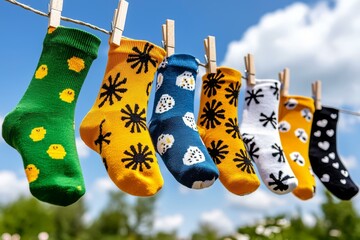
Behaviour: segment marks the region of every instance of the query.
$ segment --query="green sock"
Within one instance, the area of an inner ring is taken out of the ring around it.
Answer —
[[[85,192],[84,182],[75,144],[74,123],[74,112],[77,99],[81,88],[92,62],[96,58],[100,40],[96,37],[81,30],[59,27],[53,31],[49,31],[44,40],[42,53],[34,75],[27,90],[15,109],[5,117],[2,129],[2,134],[5,141],[19,152],[22,157],[27,178],[29,182],[31,193],[39,200],[58,205],[66,206],[77,201]]]

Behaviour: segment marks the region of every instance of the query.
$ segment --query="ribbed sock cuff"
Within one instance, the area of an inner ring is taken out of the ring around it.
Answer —
[[[84,52],[88,54],[95,59],[97,56],[98,50],[101,40],[96,36],[81,30],[72,28],[66,28],[60,26],[50,33],[47,33],[43,44],[45,46],[52,46],[63,45],[77,49]]]

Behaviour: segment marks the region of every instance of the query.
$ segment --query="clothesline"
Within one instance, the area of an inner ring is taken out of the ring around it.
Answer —
[[[93,29],[104,33],[110,36],[111,32],[105,29],[99,27],[92,24],[88,23],[78,20],[62,16],[61,15],[61,20],[74,23],[81,25],[86,26]],[[49,14],[36,9],[29,6],[25,4],[18,2],[15,0],[4,0],[18,6],[22,7],[22,8],[30,11],[42,16],[49,17]],[[360,117],[360,113],[358,112],[354,112],[349,110],[341,109],[337,108],[340,112]],[[199,65],[203,67],[207,67],[205,66],[207,65],[200,62],[199,61]],[[244,79],[248,79],[247,78],[243,76],[242,78]]]
[[[110,35],[111,32],[104,29],[96,26],[89,23],[84,22],[79,20],[73,19],[67,17],[61,16],[61,19],[65,21],[74,23],[92,28],[93,29],[104,33]],[[25,9],[35,13],[42,16],[49,17],[49,14],[43,12],[33,8],[29,6],[22,3],[18,2],[15,0],[4,0],[21,7]]]
[[[93,29],[109,35],[111,34],[111,31],[104,29],[92,24],[78,20],[62,16],[61,15],[61,20],[74,23],[81,25],[86,26]],[[25,4],[19,2],[15,0],[4,0],[6,1],[23,8],[23,9],[28,10],[41,16],[49,17],[49,14],[36,9],[29,6]],[[199,62],[199,65],[203,67],[206,67],[206,64]]]
[[[336,108],[339,112],[351,115],[358,116],[360,117],[360,113],[358,112],[356,112],[344,109]],[[327,107],[329,106],[324,106]]]

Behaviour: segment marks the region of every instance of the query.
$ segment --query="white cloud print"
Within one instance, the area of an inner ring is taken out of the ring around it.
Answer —
[[[335,0],[332,6],[327,2],[323,1],[311,6],[301,3],[295,3],[283,9],[264,15],[258,24],[248,29],[240,40],[230,43],[222,65],[228,66],[244,70],[243,57],[247,52],[254,53],[257,73],[258,78],[277,78],[277,73],[285,67],[289,67],[291,71],[291,80],[290,88],[291,93],[311,96],[311,90],[310,83],[316,80],[322,80],[323,95],[322,103],[337,106],[348,104],[355,107],[360,106],[360,97],[358,93],[360,89],[357,78],[360,74],[359,62],[360,56],[360,46],[358,42],[360,38],[360,0]]]

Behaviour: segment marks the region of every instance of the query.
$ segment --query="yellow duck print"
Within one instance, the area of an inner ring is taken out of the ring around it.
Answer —
[[[35,142],[40,141],[45,138],[46,133],[46,129],[43,127],[37,127],[33,129],[32,128],[31,134],[28,136]]]
[[[64,148],[61,144],[51,144],[48,149],[47,152],[50,157],[54,159],[64,159],[65,155],[66,157],[66,152]]]
[[[47,34],[48,33],[49,34],[53,33],[56,29],[57,28],[49,26]]]
[[[59,92],[60,98],[61,100],[65,102],[70,103],[74,101],[75,97],[75,91],[69,88],[64,90],[60,93]]]
[[[46,76],[47,76],[48,72],[48,68],[47,65],[43,64],[42,65],[41,64],[37,70],[36,70],[35,74],[35,78],[38,79],[42,79]]]
[[[37,181],[38,176],[40,172],[40,170],[33,164],[29,164],[25,169],[25,173],[27,177],[29,183],[34,182],[36,179]]]
[[[85,63],[83,59],[73,56],[73,57],[67,60],[68,64],[69,70],[72,70],[79,73],[81,71],[85,68]]]

